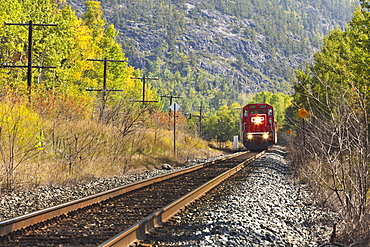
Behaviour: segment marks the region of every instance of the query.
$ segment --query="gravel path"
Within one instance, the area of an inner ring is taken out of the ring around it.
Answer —
[[[253,163],[252,167],[237,174],[231,182],[224,183],[187,209],[182,215],[178,215],[162,228],[158,228],[144,243],[157,244],[161,246],[317,246],[321,243],[327,242],[331,234],[333,222],[338,219],[334,213],[327,212],[314,206],[310,199],[312,196],[303,185],[296,184],[289,178],[289,163],[284,157],[286,153],[281,147],[277,147],[273,150],[269,151],[257,161]],[[252,170],[252,174],[247,173]]]

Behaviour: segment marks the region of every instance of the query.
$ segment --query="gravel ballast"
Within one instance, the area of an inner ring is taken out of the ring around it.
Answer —
[[[285,150],[280,147],[276,147],[254,162],[251,167],[246,169],[234,176],[232,180],[223,183],[204,197],[190,206],[183,214],[176,216],[163,227],[157,229],[144,243],[153,244],[160,246],[315,246],[328,241],[332,232],[333,223],[338,220],[335,214],[314,206],[311,200],[312,196],[304,185],[298,184],[292,181],[289,174],[289,163],[285,158]]]
[[[50,207],[82,198],[102,192],[128,184],[164,174],[170,172],[186,168],[197,164],[214,160],[229,156],[229,155],[207,159],[195,160],[188,165],[169,169],[159,169],[136,172],[117,177],[109,178],[100,178],[87,182],[82,182],[69,186],[49,186],[41,187],[30,190],[13,191],[0,193],[0,221],[10,219]]]
[[[284,148],[277,146],[253,163],[251,167],[239,172],[232,180],[223,183],[216,189],[191,205],[183,214],[174,217],[165,227],[156,229],[155,233],[149,236],[145,243],[163,246],[317,246],[321,243],[327,242],[332,231],[333,223],[339,221],[334,213],[315,207],[310,193],[304,185],[295,183],[289,173],[289,163],[285,158],[286,153]],[[68,187],[60,187],[50,186],[28,191],[21,191],[2,194],[0,198],[0,221],[22,215],[101,192],[110,189],[182,168],[177,168],[170,170],[159,169],[107,179],[101,179]]]

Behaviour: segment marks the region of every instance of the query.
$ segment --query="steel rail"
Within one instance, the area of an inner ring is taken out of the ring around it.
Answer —
[[[119,187],[103,192],[83,198],[45,209],[0,222],[0,236],[3,236],[9,233],[53,218],[76,210],[85,207],[95,204],[119,195],[159,182],[163,181],[170,178],[194,171],[213,164],[218,161],[222,161],[245,154],[242,152],[230,156],[203,163],[177,171],[172,172],[151,178],[146,179],[130,184]]]
[[[145,239],[146,234],[150,233],[150,231],[156,227],[160,226],[164,222],[168,220],[178,213],[185,209],[185,207],[195,200],[201,197],[209,191],[220,183],[234,174],[245,167],[249,163],[253,161],[267,151],[264,151],[244,161],[235,167],[227,171],[213,179],[184,196],[175,201],[160,209],[156,212],[148,216],[136,224],[125,230],[119,234],[108,240],[100,245],[98,247],[108,247],[129,246],[134,244],[141,240]]]

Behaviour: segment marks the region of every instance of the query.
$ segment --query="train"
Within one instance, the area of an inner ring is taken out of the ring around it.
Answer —
[[[271,146],[277,143],[277,125],[275,121],[275,114],[274,109],[271,105],[264,103],[257,103],[253,104],[248,104],[244,106],[242,110],[241,125],[242,142],[246,149],[253,151],[258,151],[267,149]]]

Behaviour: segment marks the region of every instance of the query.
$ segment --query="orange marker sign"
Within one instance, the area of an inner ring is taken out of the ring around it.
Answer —
[[[301,108],[298,112],[298,115],[303,118],[305,118],[309,113],[305,108]]]

